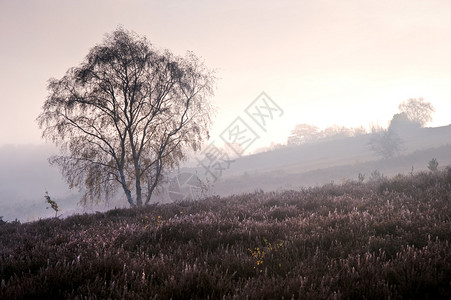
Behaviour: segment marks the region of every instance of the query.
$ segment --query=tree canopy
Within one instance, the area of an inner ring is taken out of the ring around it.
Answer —
[[[287,140],[287,145],[299,145],[318,141],[323,140],[332,139],[336,139],[355,136],[365,134],[366,130],[362,127],[358,128],[348,128],[343,126],[335,125],[330,126],[320,131],[318,127],[314,125],[304,123],[302,124],[297,124],[290,134]]]
[[[291,134],[288,138],[288,144],[291,145],[297,145],[308,142],[312,142],[312,141],[316,140],[317,136],[319,132],[319,128],[313,125],[312,125],[304,123],[302,124],[297,124],[293,130],[292,129]]]
[[[147,204],[163,177],[164,170],[176,167],[185,157],[186,149],[190,147],[195,151],[199,149],[202,141],[208,137],[208,130],[211,123],[212,106],[209,100],[213,95],[214,75],[191,51],[184,57],[176,56],[167,50],[161,51],[154,49],[147,39],[125,29],[119,28],[106,36],[102,44],[93,47],[80,65],[69,69],[61,79],[50,79],[48,85],[49,94],[37,119],[44,136],[60,146],[62,154],[51,158],[50,162],[60,167],[71,188],[77,187],[85,191],[81,202],[105,200],[120,187],[124,192],[130,206]]]
[[[403,101],[399,106],[400,113],[404,113],[407,118],[412,122],[418,123],[421,127],[425,126],[428,122],[432,121],[432,114],[435,110],[431,103],[426,101],[422,97],[418,98],[411,98],[406,101]]]

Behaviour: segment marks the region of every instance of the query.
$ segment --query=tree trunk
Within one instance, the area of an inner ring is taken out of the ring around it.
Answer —
[[[124,172],[120,172],[121,178],[121,184],[126,195],[127,199],[127,200],[132,207],[136,206],[136,205],[133,199],[131,192],[128,188],[126,182],[125,177],[123,173]]]
[[[162,168],[161,167],[159,161],[157,163],[157,167],[155,179],[153,183],[148,182],[148,192],[145,204],[147,205],[150,201],[152,194],[156,187],[159,181],[160,176]]]
[[[135,178],[136,184],[136,202],[137,206],[142,206],[143,202],[142,201],[142,192],[141,183],[141,179],[139,175],[140,171],[139,166],[135,166],[136,180]]]

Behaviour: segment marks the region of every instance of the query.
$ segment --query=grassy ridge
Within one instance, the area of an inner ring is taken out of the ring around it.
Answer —
[[[295,191],[272,193],[255,193],[223,198],[210,198],[198,202],[150,206],[140,209],[119,209],[97,214],[72,216],[66,219],[48,219],[26,224],[0,222],[0,298],[6,299],[43,297],[47,299],[58,298],[76,299],[87,298],[161,299],[220,298],[278,299],[282,298],[333,299],[361,298],[374,299],[451,299],[451,168],[432,174],[421,173],[411,176],[401,176],[383,181],[363,184],[354,182]]]

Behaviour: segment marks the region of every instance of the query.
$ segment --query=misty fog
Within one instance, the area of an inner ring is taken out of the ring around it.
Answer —
[[[158,195],[154,196],[153,202],[165,203],[176,199],[169,194],[171,180],[181,173],[195,174],[207,187],[200,196],[213,195],[224,196],[234,194],[253,192],[257,190],[270,191],[302,188],[330,183],[342,183],[349,180],[357,181],[360,173],[366,181],[370,180],[373,172],[377,170],[381,175],[391,177],[397,174],[407,174],[411,172],[428,171],[428,162],[434,158],[439,162],[439,169],[451,164],[451,125],[435,128],[420,128],[409,135],[402,135],[402,152],[390,159],[384,159],[369,149],[370,133],[364,133],[351,137],[338,136],[334,138],[322,139],[291,146],[281,145],[260,149],[255,153],[242,156],[232,155],[230,165],[214,178],[200,165],[199,160],[193,159],[182,164],[180,168],[169,174]],[[77,213],[101,211],[108,209],[127,206],[120,193],[107,204],[103,203],[84,207],[78,204],[81,194],[77,189],[70,190],[61,175],[57,167],[48,165],[48,157],[58,152],[55,147],[47,145],[8,145],[0,148],[0,163],[1,167],[0,180],[0,216],[9,221],[17,219],[23,222],[54,216],[53,212],[43,198],[46,191],[60,206],[62,218]],[[226,147],[219,150],[231,153]]]
[[[22,222],[31,221],[54,216],[54,211],[51,210],[45,200],[44,196],[46,192],[59,204],[63,217],[73,214],[105,209],[105,205],[84,208],[77,204],[80,197],[78,190],[70,190],[67,184],[61,175],[59,169],[49,165],[48,158],[57,153],[56,147],[46,145],[5,145],[0,148],[0,216],[2,216],[4,221],[13,221],[17,219]]]

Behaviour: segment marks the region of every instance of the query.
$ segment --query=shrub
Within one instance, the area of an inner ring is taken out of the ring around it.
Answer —
[[[435,172],[438,170],[438,165],[439,165],[437,160],[434,158],[429,161],[428,166],[427,166],[430,171]]]

